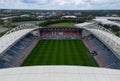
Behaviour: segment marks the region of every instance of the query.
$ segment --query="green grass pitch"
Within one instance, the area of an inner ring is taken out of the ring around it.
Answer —
[[[64,27],[74,27],[76,25],[73,23],[60,23],[56,24],[49,25],[51,26]]]
[[[92,56],[90,56],[88,49],[87,49],[81,40],[40,40],[40,41],[37,45],[33,50],[26,60],[24,62],[22,66],[26,66],[41,65],[73,65],[88,66],[98,66],[96,62],[95,61]]]

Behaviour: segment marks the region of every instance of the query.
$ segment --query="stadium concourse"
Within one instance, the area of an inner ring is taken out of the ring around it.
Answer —
[[[90,52],[89,56],[90,55],[95,59],[97,63],[100,67],[116,69],[120,69],[120,38],[116,36],[111,32],[109,30],[102,28],[104,27],[99,26],[95,23],[89,23],[88,22],[81,24],[77,24],[76,27],[37,27],[33,25],[29,24],[22,25],[13,29],[8,32],[3,36],[0,39],[0,68],[4,68],[15,67],[21,66],[27,57],[29,58],[29,56],[28,56],[33,49],[38,43],[41,40],[78,40],[83,41],[87,48],[88,48]]]

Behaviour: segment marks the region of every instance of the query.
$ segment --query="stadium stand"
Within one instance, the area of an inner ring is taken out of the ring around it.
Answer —
[[[44,31],[42,34],[42,39],[78,39],[79,37],[79,31]]]
[[[8,37],[13,36],[13,39],[10,40],[14,42],[9,42],[9,40],[5,41],[4,44],[0,43],[1,45],[0,64],[0,68],[16,67],[21,65],[26,58],[30,53],[33,48],[35,47],[39,40],[50,39],[82,39],[84,43],[89,50],[90,51],[90,55],[92,55],[95,59],[99,65],[100,67],[104,67],[116,69],[120,69],[120,59],[118,55],[119,55],[119,42],[118,39],[120,39],[116,37],[110,32],[109,32],[105,29],[104,28],[100,27],[96,28],[93,28],[94,25],[88,25],[88,27],[79,28],[75,27],[77,28],[71,27],[73,28],[67,27],[47,27],[41,28],[43,27],[38,27],[34,28],[34,26],[31,26],[27,25],[28,27],[27,29],[24,25],[22,30],[22,26],[21,26],[16,29],[14,29],[12,30],[2,37],[3,40],[0,41],[2,42],[7,39]],[[109,40],[110,37],[113,37],[117,40],[110,41]],[[112,47],[115,42],[118,41],[116,45],[116,48]],[[40,34],[38,35],[33,34],[33,29],[35,34],[35,31],[37,31],[37,34]],[[108,36],[109,38],[104,41],[105,38],[107,38]],[[12,40],[15,38],[16,38],[16,40]],[[107,43],[106,41],[108,41],[108,45]],[[104,31],[103,33],[103,29],[104,29]],[[87,24],[89,24],[88,22]],[[96,27],[96,25],[94,26]],[[102,30],[100,30],[101,28]],[[23,35],[22,33],[23,31]],[[117,48],[118,50],[116,50]],[[84,32],[85,31],[87,32]],[[104,36],[105,34],[105,37]],[[3,48],[5,49],[2,49]]]
[[[19,66],[24,59],[26,55],[27,57],[27,54],[30,53],[28,51],[30,51],[32,49],[31,46],[34,46],[35,43],[33,42],[37,42],[38,38],[32,34],[29,34],[27,35],[23,38],[18,41],[18,42],[13,45],[11,45],[13,46],[9,48],[5,53],[0,56],[0,68],[5,68]],[[25,53],[27,50],[28,53]],[[21,57],[22,55],[22,59]]]
[[[85,42],[87,47],[88,47],[91,52],[95,52],[98,54],[94,55],[93,55],[96,59],[100,66],[105,67],[116,69],[120,69],[120,60],[109,48],[105,45],[97,38],[93,35],[92,34],[84,38],[84,42]]]
[[[66,29],[62,28],[54,28],[56,29],[53,28],[49,29],[51,28],[47,29],[48,28],[44,29],[40,32],[43,32],[41,33],[42,35],[42,39],[80,39],[80,30],[73,28],[66,28],[68,29],[64,28]]]

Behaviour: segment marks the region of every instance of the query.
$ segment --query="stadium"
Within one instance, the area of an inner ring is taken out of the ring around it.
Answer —
[[[84,23],[78,24],[77,23],[75,27],[39,27],[32,24],[24,24],[12,29],[0,38],[0,68],[5,68],[16,67],[25,66],[50,65],[63,65],[82,66],[101,67],[105,68],[120,69],[120,38],[116,36],[111,32],[103,27],[100,26],[95,23],[86,22]]]

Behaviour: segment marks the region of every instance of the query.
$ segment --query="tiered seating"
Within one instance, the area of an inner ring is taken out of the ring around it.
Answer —
[[[9,49],[7,49],[9,50],[4,53],[2,53],[4,54],[0,56],[0,68],[5,68],[13,66],[12,65],[19,57],[31,44],[36,38],[36,37],[31,34],[28,35],[24,37],[24,38],[19,41]]]
[[[113,68],[120,69],[120,60],[118,63],[113,63],[115,64],[108,66],[111,68]]]
[[[79,31],[44,31],[42,34],[42,38],[45,39],[79,39],[80,38],[80,34]]]
[[[120,70],[120,60],[110,49],[106,46],[98,39],[94,36],[92,35],[91,35],[87,38],[87,42],[92,45],[92,47],[94,50],[95,51],[98,53],[99,56],[100,54],[103,59],[107,64],[106,68],[107,67],[118,69],[119,68]]]
[[[42,37],[46,39],[49,38],[50,38],[50,37],[52,33],[51,31],[46,31],[42,33]]]
[[[4,61],[0,59],[0,68],[7,68],[11,66],[8,65],[4,62],[2,62]]]

